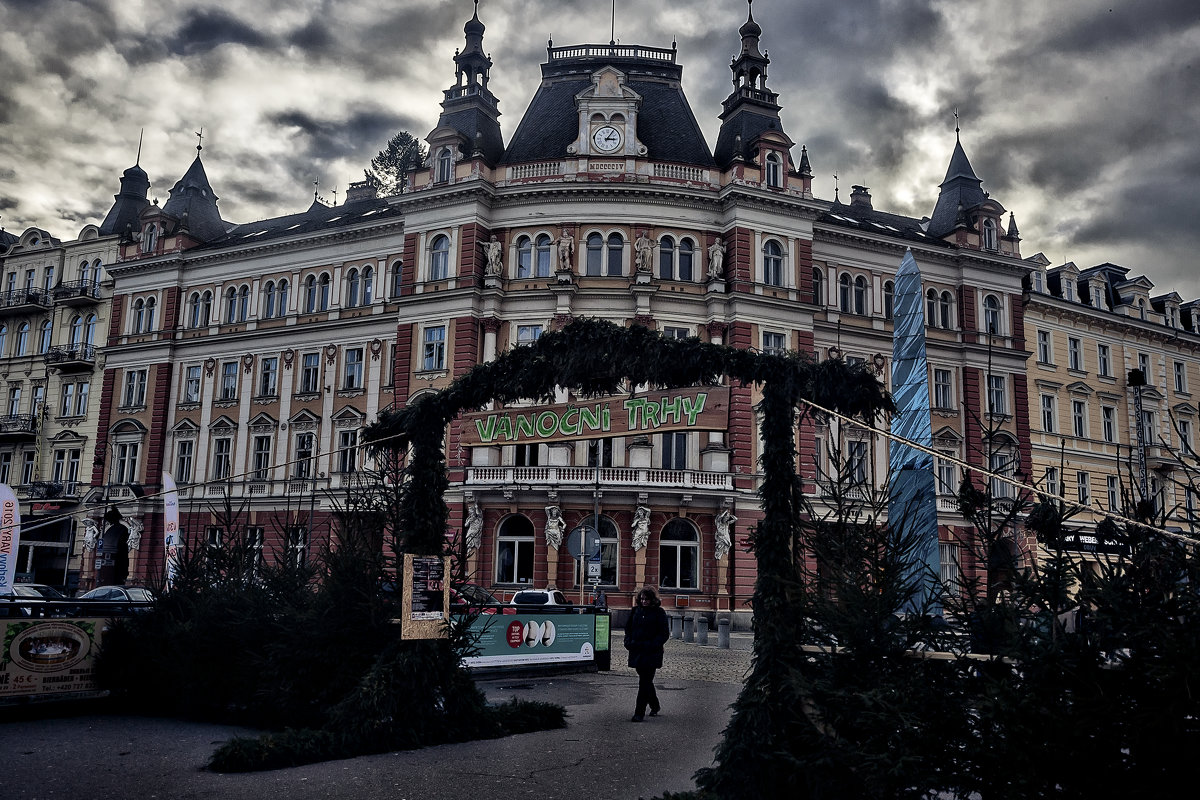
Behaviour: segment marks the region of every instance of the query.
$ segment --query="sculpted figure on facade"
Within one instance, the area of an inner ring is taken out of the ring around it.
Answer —
[[[140,544],[144,528],[143,523],[137,518],[126,520],[126,525],[128,533],[127,540],[128,551],[132,552],[140,549]]]
[[[483,514],[477,500],[473,500],[465,522],[465,538],[468,551],[472,551],[478,548],[481,542],[483,523]]]
[[[559,238],[555,240],[557,251],[558,271],[563,272],[571,272],[573,268],[574,239],[569,229],[563,228]]]
[[[649,539],[650,529],[650,509],[645,506],[638,506],[635,511],[632,526],[632,546],[635,552],[638,551],[647,545]]]
[[[486,260],[485,274],[492,276],[498,276],[502,274],[503,265],[502,261],[503,253],[503,247],[496,235],[492,235],[489,241],[484,244]]]
[[[635,253],[636,267],[638,272],[648,274],[653,273],[653,266],[655,246],[655,242],[649,238],[647,231],[643,230],[635,241]]]
[[[724,277],[724,271],[723,264],[725,253],[725,247],[721,239],[719,238],[712,243],[708,249],[708,270],[707,274],[710,279],[719,279]]]
[[[560,507],[556,506],[546,506],[547,520],[545,527],[545,538],[548,546],[559,549],[562,542],[565,530],[565,522],[562,517]]]
[[[715,556],[718,561],[723,560],[730,550],[732,545],[732,529],[738,518],[732,512],[730,508],[726,508],[715,518],[716,530],[716,537]]]
[[[95,519],[87,518],[83,520],[84,531],[83,546],[85,550],[95,550],[99,542],[100,534],[99,525]]]

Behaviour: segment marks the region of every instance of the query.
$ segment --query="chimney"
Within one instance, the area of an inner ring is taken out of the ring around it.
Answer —
[[[872,210],[872,202],[868,187],[855,184],[852,188],[850,208],[857,208],[861,209]]]
[[[378,193],[376,187],[369,181],[365,181],[351,182],[346,192],[345,201],[346,204],[358,201],[378,198]]]

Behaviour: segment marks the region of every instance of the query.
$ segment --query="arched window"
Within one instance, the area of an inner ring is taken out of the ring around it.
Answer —
[[[766,285],[783,287],[783,252],[779,243],[773,240],[768,240],[763,247],[763,281]]]
[[[867,286],[865,277],[861,276],[857,276],[854,281],[854,313],[860,315],[866,315],[866,300]]]
[[[507,516],[500,524],[497,539],[495,582],[499,584],[527,584],[533,582],[534,542],[534,528],[530,519],[518,514]]]
[[[266,319],[273,318],[276,314],[276,285],[274,281],[268,281],[265,285],[263,295],[262,317]]]
[[[825,306],[824,275],[823,269],[818,268],[813,268],[813,301],[816,306]]]
[[[156,224],[150,223],[145,228],[143,232],[143,237],[141,251],[144,253],[151,253],[156,249],[158,238],[158,229]]]
[[[199,307],[201,325],[208,325],[212,317],[212,310],[213,294],[211,290],[205,290],[201,295]]]
[[[936,289],[931,288],[926,291],[926,325],[930,327],[936,327],[938,323],[938,317],[937,313],[938,307],[938,293]]]
[[[156,298],[152,296],[145,299],[145,314],[144,323],[140,332],[144,333],[153,331],[155,327]]]
[[[673,237],[667,236],[663,236],[660,241],[659,256],[659,278],[665,280],[674,280],[674,275],[675,245]]]
[[[200,327],[200,296],[199,292],[193,292],[188,299],[188,316],[187,321],[188,327],[193,328]]]
[[[370,305],[373,301],[373,284],[374,272],[372,267],[365,267],[362,272],[362,305]]]
[[[317,276],[309,274],[305,280],[305,286],[304,309],[305,313],[311,313],[316,311],[317,307]]]
[[[7,325],[0,325],[0,356],[4,355],[6,344],[8,330]]]
[[[327,311],[329,307],[331,279],[329,273],[324,273],[320,276],[318,289],[319,289],[318,303],[320,311]]]
[[[37,353],[44,354],[48,352],[51,346],[52,324],[50,320],[44,320],[40,327]]]
[[[775,152],[767,153],[766,160],[766,183],[768,187],[775,188],[779,188],[783,186],[782,175],[782,163],[779,155]]]
[[[73,348],[81,344],[83,335],[83,318],[77,315],[70,320],[68,332],[68,345]]]
[[[94,344],[96,326],[97,322],[97,318],[95,314],[91,314],[85,319],[84,327],[83,344],[89,346]]]
[[[440,150],[437,159],[436,182],[441,183],[447,183],[451,181],[453,174],[453,154],[451,148],[447,147]]]
[[[661,588],[680,589],[698,589],[699,536],[695,526],[686,520],[677,518],[670,521],[663,527],[660,537],[660,584]]]
[[[1141,320],[1145,320],[1147,311],[1146,307],[1146,303],[1144,299],[1138,299],[1137,305],[1139,312],[1139,316]]]
[[[982,225],[982,230],[983,248],[987,250],[994,250],[998,249],[998,235],[996,222],[991,218],[984,218]]]
[[[226,304],[225,317],[225,323],[232,323],[237,322],[237,311],[238,307],[237,288],[232,286],[225,291]]]
[[[93,286],[99,286],[102,280],[102,264],[100,259],[96,259],[93,263],[91,282]]]
[[[600,542],[600,554],[601,570],[600,579],[601,585],[610,586],[616,586],[618,582],[618,528],[611,519],[602,515],[597,528],[595,516],[588,516],[581,521],[580,527],[589,531],[598,529]],[[575,585],[579,586],[579,563],[576,559],[575,566]]]
[[[885,319],[894,319],[894,295],[895,293],[894,282],[890,281],[885,281],[883,285],[883,309]]]
[[[844,313],[851,313],[852,309],[852,281],[851,276],[847,273],[842,273],[839,277],[839,310]]]
[[[21,323],[17,330],[15,341],[14,356],[23,356],[27,354],[29,329],[29,323]]]
[[[91,269],[90,264],[86,259],[81,262],[79,269],[79,279],[82,285],[86,287],[88,285],[90,278],[90,271]]]
[[[360,275],[358,269],[352,269],[347,273],[346,286],[346,294],[345,307],[350,308],[357,306],[360,287]]]
[[[138,298],[133,305],[132,333],[142,333],[145,321],[145,302],[143,298]]]
[[[517,241],[517,270],[516,274],[517,278],[528,278],[532,276],[533,272],[533,251],[531,239],[527,236],[521,236]]]
[[[693,271],[694,245],[691,239],[685,238],[679,242],[678,261],[678,279],[682,281],[689,281],[693,280]]]
[[[623,237],[618,233],[613,233],[608,237],[607,244],[608,251],[607,274],[612,277],[618,277],[623,274],[622,263],[625,243]]]
[[[943,291],[940,296],[939,303],[940,327],[949,330],[952,326],[952,317],[951,317],[953,301],[952,294],[948,291]]]
[[[53,265],[47,265],[44,274],[43,287],[46,292],[49,293],[54,289],[54,283],[55,271]]]
[[[447,236],[438,234],[431,243],[431,253],[429,279],[433,281],[448,279],[450,242]]]
[[[245,322],[248,317],[249,305],[249,285],[243,285],[238,292],[237,322]],[[152,297],[150,303],[154,302]]]
[[[1001,315],[1001,306],[999,300],[993,295],[987,295],[984,299],[984,316],[985,332],[992,334],[1003,334]]]
[[[289,284],[286,279],[281,279],[277,285],[277,292],[276,315],[281,317],[286,315],[288,304],[288,294]]]
[[[392,283],[391,294],[392,298],[399,298],[402,294],[404,276],[403,261],[396,261],[392,266]]]
[[[551,272],[551,236],[544,234],[537,236],[536,245],[536,277],[549,277]]]
[[[592,233],[587,237],[586,242],[585,274],[589,276],[598,276],[602,275],[604,246],[604,238],[598,233]]]

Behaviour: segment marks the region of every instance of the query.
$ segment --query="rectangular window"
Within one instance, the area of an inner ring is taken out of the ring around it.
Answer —
[[[1148,384],[1152,383],[1150,372],[1150,359],[1148,354],[1142,353],[1138,353],[1138,368],[1142,371],[1146,381]]]
[[[252,467],[252,480],[259,481],[269,480],[272,457],[272,436],[259,435],[254,437],[253,444]]]
[[[1191,431],[1191,425],[1189,420],[1179,419],[1177,423],[1181,452],[1185,454],[1193,454]]]
[[[957,467],[948,459],[956,457],[955,451],[938,451],[940,456],[936,459],[937,477],[937,493],[943,495],[956,495],[958,491],[958,480],[959,472]]]
[[[36,384],[32,386],[31,409],[32,413],[36,416],[40,416],[44,410],[45,402],[45,397],[46,387],[43,385]]]
[[[1041,407],[1043,431],[1050,433],[1056,432],[1056,398],[1052,395],[1043,394],[1041,397]]]
[[[959,546],[954,543],[939,543],[940,572],[939,577],[942,584],[948,590],[952,592],[957,591],[960,584],[960,571]]]
[[[139,407],[145,405],[147,382],[147,369],[142,369],[125,371],[125,383],[123,399],[123,407]]]
[[[2,452],[0,455],[0,483],[8,484],[10,482],[12,462],[12,452]]]
[[[592,467],[612,467],[613,463],[613,446],[612,439],[606,438],[604,439],[595,439],[587,441],[587,466]]]
[[[199,365],[191,365],[186,368],[183,398],[183,403],[196,403],[200,402],[201,396],[201,375],[202,367]]]
[[[304,526],[292,526],[287,530],[286,545],[286,558],[289,565],[295,567],[302,567],[306,562],[308,547],[308,529]]]
[[[662,469],[673,470],[687,470],[687,432],[678,431],[661,434],[661,459],[660,464]]]
[[[235,400],[237,398],[238,384],[238,379],[237,375],[238,365],[236,362],[227,362],[222,364],[220,400],[225,401]]]
[[[445,370],[445,351],[446,329],[444,325],[425,328],[423,334],[423,370],[428,371]]]
[[[301,479],[309,479],[313,473],[312,461],[314,456],[315,440],[314,434],[305,432],[297,435],[295,441],[296,445],[295,452],[295,459],[293,463],[293,477]]]
[[[260,370],[259,397],[270,397],[278,395],[278,357],[265,357],[260,360]]]
[[[515,446],[514,457],[514,466],[538,466],[540,458],[539,444],[520,444]]]
[[[365,386],[363,372],[364,366],[364,352],[362,348],[352,348],[345,351],[344,377],[343,384],[344,389],[351,390],[361,389]]]
[[[765,354],[783,354],[786,350],[784,334],[771,332],[762,332],[762,349]]]
[[[344,430],[339,433],[337,459],[337,470],[342,473],[351,473],[357,469],[357,430]]]
[[[681,340],[690,337],[692,334],[690,328],[680,327],[664,326],[662,334],[665,339],[670,339]]]
[[[76,416],[86,416],[88,412],[89,397],[90,389],[90,381],[85,380],[77,383],[76,388]]]
[[[1007,414],[1006,389],[1004,376],[989,375],[987,380],[988,386],[988,391],[989,413],[996,414]]]
[[[1143,441],[1146,446],[1154,446],[1158,444],[1158,440],[1156,427],[1156,423],[1153,411],[1143,410],[1141,416],[1141,430]]]
[[[262,564],[262,557],[265,534],[265,529],[260,526],[247,526],[245,536],[245,571],[247,576],[251,577],[257,574]]]
[[[12,385],[10,389],[8,408],[8,416],[16,416],[20,413],[22,389],[20,385]]]
[[[1055,467],[1047,467],[1045,473],[1045,491],[1053,497],[1057,497],[1061,496],[1061,486],[1059,480],[1059,470]]]
[[[113,483],[120,485],[133,483],[137,480],[138,462],[140,444],[135,442],[118,443],[116,447],[116,457],[114,461],[114,468]]]
[[[300,389],[301,393],[311,394],[319,391],[320,383],[320,353],[305,353],[302,358],[301,378]]]
[[[538,340],[542,334],[543,330],[543,326],[539,325],[517,325],[517,332],[516,345],[520,346],[532,344]]]
[[[75,384],[71,383],[62,383],[61,390],[59,416],[67,417],[74,415],[75,405]]]
[[[1185,362],[1175,361],[1173,365],[1175,393],[1187,393],[1187,382],[1186,367]]]
[[[23,456],[21,485],[28,486],[32,484],[37,460],[37,454],[33,451],[25,451]]]
[[[1116,424],[1116,408],[1109,406],[1102,406],[1102,428],[1103,438],[1105,442],[1112,443],[1116,441],[1116,436],[1115,432]]]
[[[230,478],[232,463],[232,438],[221,437],[214,440],[212,480],[224,480]]]
[[[507,537],[502,534],[497,543],[497,563],[496,582],[504,584],[526,584],[533,582],[534,541],[533,537]]]
[[[1111,350],[1109,345],[1105,344],[1097,344],[1098,372],[1101,376],[1112,377],[1111,358]]]
[[[1082,400],[1072,400],[1072,409],[1073,435],[1078,438],[1085,438],[1087,435],[1087,419],[1086,402]]]
[[[1082,371],[1084,369],[1082,356],[1081,343],[1080,339],[1072,337],[1068,337],[1068,360],[1070,369]]]
[[[1038,361],[1047,364],[1052,364],[1051,339],[1051,335],[1049,331],[1041,330],[1037,330],[1037,351]]]
[[[1079,471],[1076,476],[1077,480],[1077,499],[1080,504],[1086,506],[1090,505],[1090,474],[1087,472]]]
[[[193,476],[194,440],[182,439],[176,443],[175,480],[181,484],[188,484],[192,482]]]
[[[868,478],[868,442],[861,440],[853,440],[848,443],[847,460],[847,472],[850,481],[855,484],[865,484]]]
[[[952,374],[950,369],[934,369],[934,406],[939,409],[949,409],[953,408],[952,380]]]
[[[1120,479],[1118,475],[1106,475],[1107,495],[1109,510],[1114,512],[1119,513],[1121,509],[1121,502]]]

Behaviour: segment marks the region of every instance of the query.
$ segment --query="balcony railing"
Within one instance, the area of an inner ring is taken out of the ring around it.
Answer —
[[[733,490],[732,474],[726,473],[646,468],[606,468],[599,468],[599,482],[602,487],[623,487],[650,486],[662,488],[698,488],[718,490]],[[472,467],[467,470],[466,485],[488,485],[520,484],[589,486],[597,483],[597,471],[595,467],[573,466],[539,467]]]
[[[90,304],[98,302],[101,298],[100,293],[100,285],[92,281],[82,281],[65,282],[55,287],[52,293],[54,301],[68,305]]]
[[[31,306],[48,307],[51,303],[49,294],[41,289],[30,288],[8,290],[0,293],[0,309],[9,310],[24,308]]]
[[[51,346],[45,355],[45,363],[49,366],[69,367],[74,366],[82,366],[87,367],[94,366],[96,358],[96,348],[92,345],[71,345],[69,346]]]
[[[37,423],[37,417],[33,415],[5,415],[0,417],[0,434],[36,434],[38,428]]]

